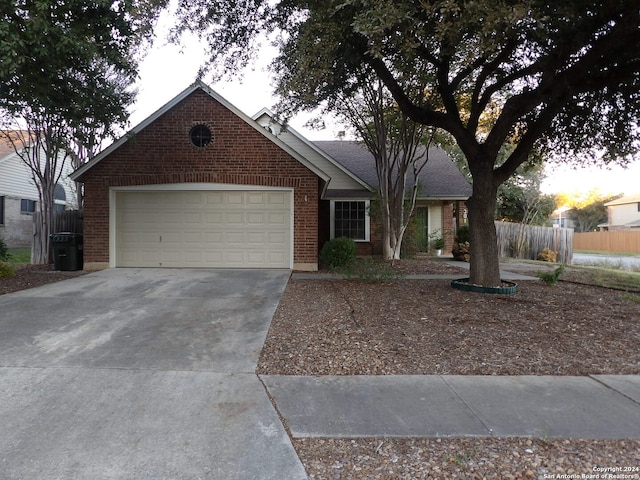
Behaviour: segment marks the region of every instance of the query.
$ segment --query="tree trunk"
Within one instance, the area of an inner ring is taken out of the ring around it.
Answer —
[[[489,168],[480,172],[476,171],[473,178],[473,193],[468,202],[469,214],[470,254],[470,283],[478,285],[492,287],[501,285],[499,266],[499,259],[496,230],[494,220],[494,213],[497,200],[497,186],[493,180],[492,168]]]

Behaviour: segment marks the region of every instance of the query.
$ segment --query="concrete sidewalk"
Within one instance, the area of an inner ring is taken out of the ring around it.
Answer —
[[[288,376],[261,376],[263,381],[294,437],[516,437],[615,439],[640,438],[640,376],[620,376],[598,375],[588,377],[526,376],[498,377],[488,376],[330,376],[310,377]]]

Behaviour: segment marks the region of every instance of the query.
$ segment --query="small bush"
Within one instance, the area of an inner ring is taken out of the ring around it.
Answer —
[[[463,243],[470,242],[470,237],[469,226],[465,225],[458,227],[456,231],[455,240],[458,243]]]
[[[330,269],[337,269],[344,268],[352,264],[356,258],[356,245],[353,240],[345,237],[339,237],[331,240],[324,245],[321,251],[320,258],[323,265]]]
[[[555,263],[557,262],[557,252],[554,251],[548,248],[544,248],[537,256],[537,260]]]
[[[7,246],[3,238],[1,236],[0,238],[0,262],[6,262],[10,259],[11,255],[10,256],[9,251]]]
[[[14,276],[15,276],[16,271],[16,267],[8,263],[4,262],[0,262],[0,278],[10,278]]]
[[[537,275],[544,283],[550,286],[555,286],[557,283],[561,274],[563,273],[564,269],[564,265],[561,265],[552,272],[538,272]]]
[[[347,278],[353,278],[361,280],[367,283],[387,283],[392,281],[401,279],[404,276],[400,272],[394,269],[389,263],[382,261],[377,261],[370,259],[358,259],[342,271]]]

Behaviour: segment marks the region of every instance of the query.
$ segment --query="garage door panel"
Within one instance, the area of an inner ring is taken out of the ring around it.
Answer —
[[[247,193],[247,205],[253,206],[256,205],[264,205],[265,203],[265,194],[263,193]]]
[[[233,248],[237,245],[244,244],[245,241],[244,236],[244,232],[226,232],[225,236],[225,240],[228,245],[228,248]]]
[[[207,192],[204,194],[205,198],[205,203],[211,205],[220,205],[224,203],[223,194],[223,192]]]
[[[116,197],[116,266],[178,267],[289,268],[291,263],[291,192],[245,191],[157,191],[151,192],[117,192]]]
[[[201,232],[193,232],[189,231],[191,232],[185,232],[184,235],[184,240],[186,244],[194,244],[197,246],[201,245],[203,242],[204,234]]]
[[[248,232],[246,238],[247,243],[250,244],[256,244],[261,245],[265,243],[265,239],[266,235],[265,232]]]
[[[200,225],[204,222],[204,216],[202,212],[188,212],[184,213],[184,222],[187,227],[189,224],[193,224]]]
[[[246,217],[247,221],[246,223],[250,225],[257,225],[261,226],[265,225],[266,221],[266,213],[264,212],[249,212]]]
[[[245,194],[241,192],[229,192],[226,197],[226,204],[232,206],[234,205],[239,206],[244,204],[245,202]]]
[[[228,224],[240,225],[245,223],[244,213],[242,212],[227,212],[225,215],[225,223]]]

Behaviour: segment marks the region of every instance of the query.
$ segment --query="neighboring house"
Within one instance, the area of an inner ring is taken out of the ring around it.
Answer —
[[[609,202],[605,203],[608,215],[608,224],[598,226],[610,230],[640,230],[640,194],[625,196]]]
[[[355,238],[363,254],[382,252],[368,214],[368,205],[376,186],[359,159],[351,165],[347,156],[338,153],[334,142],[313,144],[291,129],[283,131],[264,110],[251,119],[203,84],[195,83],[73,174],[72,179],[84,182],[84,264],[86,269],[117,267],[200,267],[317,269],[319,249],[332,236],[347,235]],[[426,176],[420,207],[429,212],[430,231],[447,228],[452,222],[453,202],[467,198],[471,190],[450,161],[438,154],[429,175],[439,175],[438,165],[444,168],[441,182]],[[461,188],[458,192],[447,187],[451,182]],[[343,146],[349,146],[362,150],[355,144],[344,141]],[[358,157],[367,160],[361,151]]]
[[[39,195],[30,170],[16,152],[11,142],[6,137],[0,137],[0,235],[5,241],[9,247],[25,247],[31,245],[33,236],[33,213],[38,210]],[[72,170],[68,165],[55,190],[55,209],[75,208],[75,185],[68,177]]]

